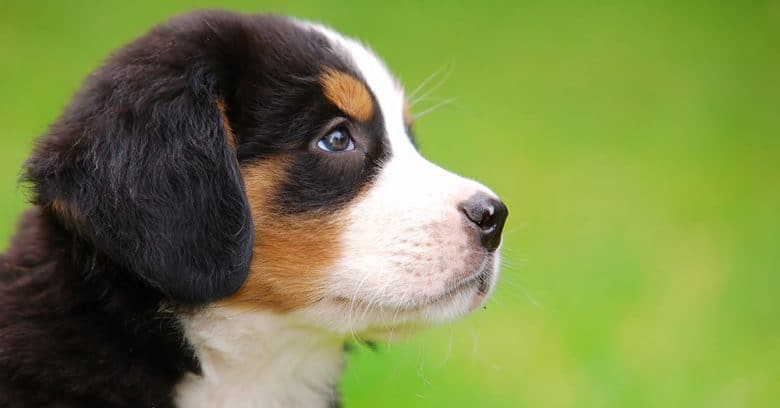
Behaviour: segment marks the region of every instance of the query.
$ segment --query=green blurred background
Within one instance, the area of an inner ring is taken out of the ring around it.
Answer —
[[[360,348],[351,358],[342,387],[347,407],[698,406],[773,406],[780,397],[780,65],[780,2],[582,2],[578,1],[430,2],[398,1],[376,4],[359,1],[132,1],[0,1],[0,242],[6,242],[25,203],[25,190],[17,185],[19,170],[35,138],[53,121],[86,75],[111,51],[169,16],[196,8],[215,6],[251,12],[274,11],[322,21],[373,46],[411,90],[438,68],[450,73],[444,84],[413,109],[420,112],[443,97],[457,100],[418,121],[417,131],[424,154],[441,165],[482,181],[501,194],[512,210],[505,241],[505,265],[499,289],[487,308],[455,324],[431,329],[406,342],[381,346],[377,352]]]

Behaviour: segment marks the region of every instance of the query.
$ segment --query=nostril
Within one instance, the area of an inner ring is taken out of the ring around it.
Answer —
[[[479,226],[486,230],[494,228],[496,223],[496,218],[495,216],[496,212],[495,207],[491,205],[485,208],[483,212],[482,217],[479,223],[478,222]]]
[[[497,222],[497,208],[500,203],[491,198],[478,196],[478,199],[471,199],[465,202],[461,205],[461,209],[468,219],[483,229],[490,229],[495,227]]]
[[[482,207],[469,211],[464,210],[464,212],[469,219],[474,223],[484,230],[490,229],[495,226],[495,218],[494,220],[495,208],[487,206],[486,207]]]
[[[484,205],[484,202],[474,202],[470,200],[463,204],[461,208],[463,212],[469,220],[481,227],[490,221],[491,215],[492,212],[490,208]]]
[[[479,235],[481,244],[490,251],[496,250],[500,243],[502,229],[508,214],[506,206],[500,201],[486,194],[477,194],[461,204],[460,208],[468,219],[474,224],[479,227]]]
[[[482,214],[479,218],[479,220],[472,220],[484,230],[493,228],[496,224],[495,216],[496,210],[492,207],[486,207],[482,209]]]

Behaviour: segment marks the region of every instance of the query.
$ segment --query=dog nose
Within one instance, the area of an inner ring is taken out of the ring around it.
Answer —
[[[478,193],[473,196],[461,204],[460,208],[468,219],[479,228],[479,236],[482,246],[489,251],[495,251],[498,247],[501,241],[501,235],[504,224],[508,214],[508,210],[504,203],[484,193]]]

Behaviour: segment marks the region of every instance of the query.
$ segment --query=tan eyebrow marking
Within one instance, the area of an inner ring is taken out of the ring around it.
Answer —
[[[359,80],[353,76],[344,72],[331,68],[326,68],[319,78],[325,96],[329,100],[345,113],[351,117],[359,121],[369,121],[373,115],[374,109],[374,104],[370,93],[364,84]]]

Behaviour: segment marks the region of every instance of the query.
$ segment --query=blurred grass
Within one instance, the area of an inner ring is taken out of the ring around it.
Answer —
[[[57,115],[84,77],[107,53],[171,14],[213,5],[245,11],[276,11],[322,21],[372,44],[411,90],[439,67],[453,66],[451,77],[432,96],[457,98],[457,102],[422,119],[416,127],[425,155],[444,166],[484,182],[501,194],[512,209],[505,244],[506,263],[498,292],[487,308],[458,323],[426,331],[412,340],[381,347],[377,353],[361,349],[351,358],[343,385],[347,407],[691,406],[772,406],[780,397],[780,103],[780,2],[491,2],[394,2],[390,3],[246,1],[29,2],[0,0],[0,237],[10,237],[16,217],[25,207],[23,190],[16,187],[18,171],[34,140]]]

